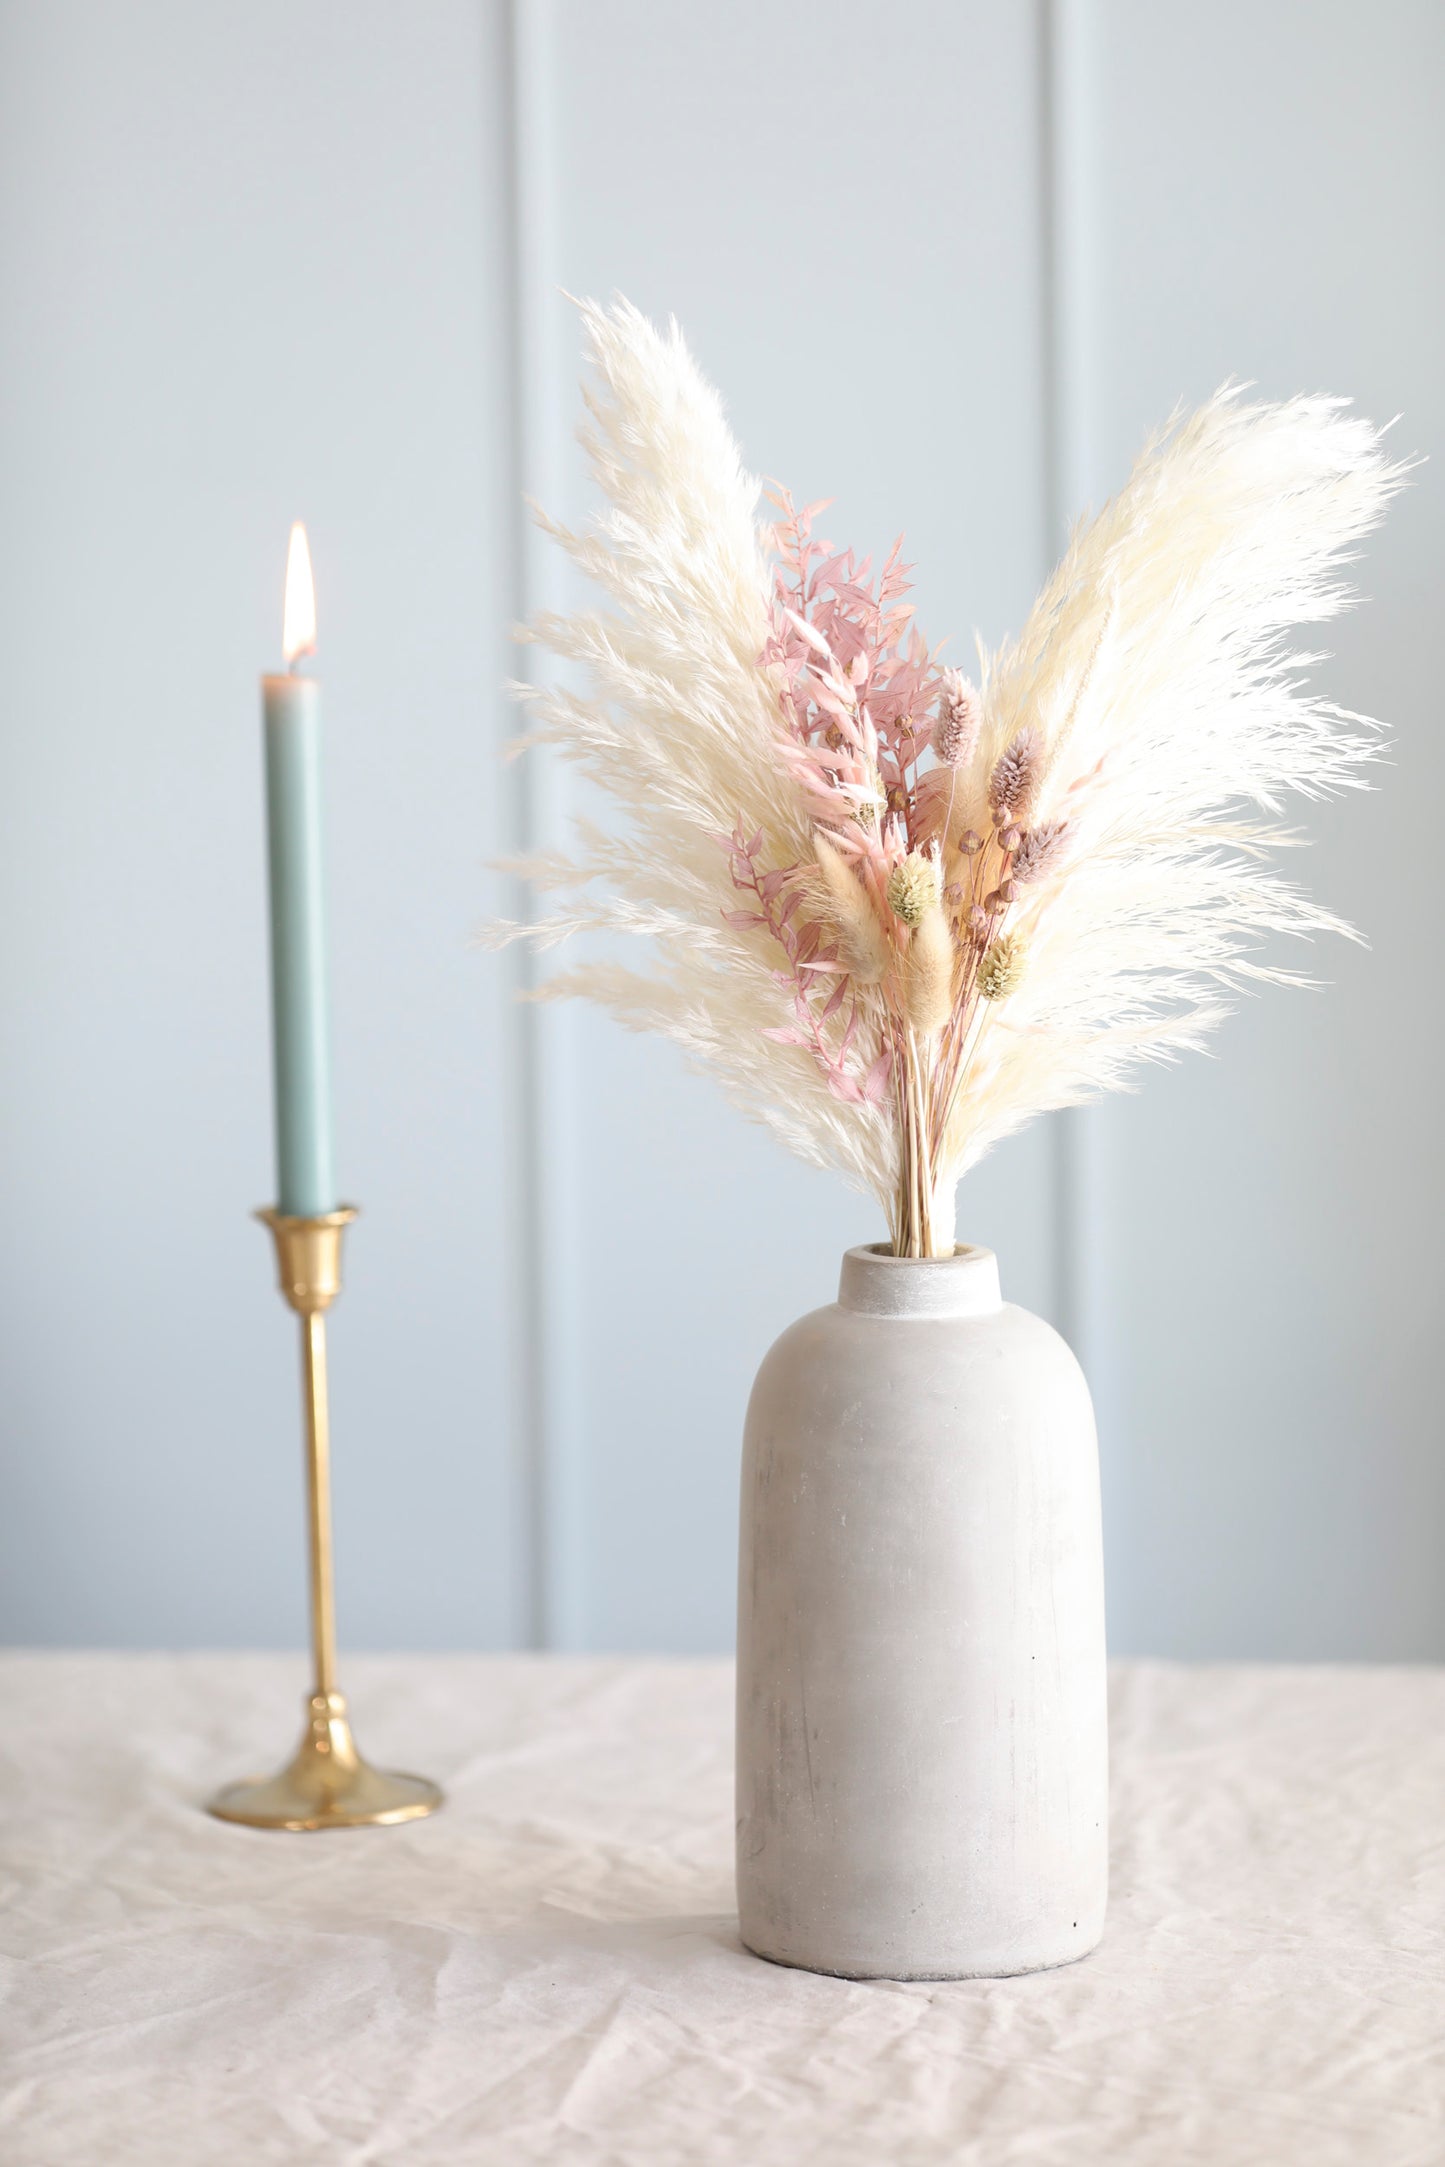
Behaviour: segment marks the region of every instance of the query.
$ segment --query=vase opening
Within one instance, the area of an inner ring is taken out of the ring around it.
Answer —
[[[933,1258],[899,1257],[882,1243],[853,1248],[844,1254],[837,1301],[851,1312],[899,1318],[962,1318],[992,1314],[1002,1307],[997,1261],[993,1251],[974,1245],[956,1244],[952,1256]]]

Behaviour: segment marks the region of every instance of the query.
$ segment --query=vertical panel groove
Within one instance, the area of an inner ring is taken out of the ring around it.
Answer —
[[[1039,32],[1041,295],[1045,522],[1044,576],[1050,569],[1086,499],[1085,435],[1088,389],[1084,342],[1085,282],[1087,278],[1085,176],[1081,137],[1082,61],[1087,0],[1041,0]],[[1074,1107],[1053,1116],[1054,1298],[1055,1323],[1089,1367],[1088,1232],[1085,1222],[1087,1113]]]
[[[556,1348],[548,1305],[547,1046],[540,1010],[522,999],[537,981],[532,951],[518,945],[509,951],[515,1022],[511,1038],[511,1114],[517,1145],[511,1168],[510,1251],[515,1265],[514,1465],[518,1499],[517,1532],[522,1561],[518,1630],[523,1644],[540,1649],[555,1644],[558,1593],[551,1564],[554,1499],[553,1405],[548,1379]],[[512,357],[508,482],[513,511],[514,617],[524,622],[544,603],[547,569],[525,501],[528,491],[549,494],[552,391],[546,317],[553,220],[549,90],[551,15],[549,0],[508,0]],[[523,853],[539,846],[548,829],[545,782],[534,763],[521,760],[509,769],[512,846]],[[531,893],[519,880],[510,899],[515,916],[531,913]],[[518,676],[533,677],[535,649],[520,650]]]

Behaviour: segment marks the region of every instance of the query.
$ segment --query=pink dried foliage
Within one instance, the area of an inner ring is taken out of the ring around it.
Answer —
[[[772,635],[759,660],[775,671],[787,737],[784,755],[813,800],[818,818],[850,855],[873,855],[880,875],[919,838],[912,828],[913,784],[933,726],[926,718],[939,694],[942,677],[916,625],[900,538],[875,578],[871,561],[814,536],[813,523],[824,504],[796,508],[785,491],[772,498],[780,516],[771,533],[775,554]],[[879,819],[859,822],[871,804]]]
[[[911,828],[916,841],[925,844],[942,837],[951,820],[958,794],[958,774],[954,769],[944,766],[935,766],[924,771],[917,780],[913,792]]]
[[[800,908],[809,893],[802,867],[761,870],[758,861],[765,841],[761,830],[747,838],[741,822],[731,835],[717,838],[728,854],[734,887],[754,898],[752,907],[724,913],[727,924],[739,931],[766,931],[787,959],[787,968],[773,972],[792,997],[795,1025],[769,1028],[764,1035],[779,1043],[805,1048],[817,1063],[834,1095],[846,1102],[886,1103],[890,1084],[892,1054],[886,1049],[864,1068],[853,1053],[860,1019],[847,971],[826,928]],[[831,1042],[823,1027],[837,1017],[846,1003],[850,1011],[840,1039]]]
[[[817,824],[854,867],[865,890],[880,903],[888,873],[923,836],[925,809],[917,793],[919,761],[927,749],[943,678],[914,622],[900,540],[879,569],[814,534],[821,503],[798,508],[785,492],[772,499],[780,516],[771,533],[775,554],[771,636],[758,659],[777,685],[784,761],[804,792]],[[775,973],[792,997],[795,1022],[769,1030],[769,1037],[807,1049],[839,1099],[885,1104],[892,1088],[893,1047],[859,1050],[860,1008],[830,926],[806,907],[813,890],[806,865],[762,868],[763,835],[746,836],[742,824],[723,842],[735,886],[751,897],[750,907],[724,914],[734,928],[767,932],[782,951],[788,967]],[[847,1010],[843,1030],[828,1030]]]
[[[982,720],[981,696],[959,672],[940,669],[916,626],[899,542],[879,569],[813,534],[821,503],[799,508],[784,492],[774,497],[772,627],[759,661],[777,687],[781,760],[799,785],[810,820],[848,864],[900,959],[908,955],[910,934],[889,904],[890,876],[914,852],[938,851],[951,830],[960,775],[977,756]],[[898,989],[854,984],[812,862],[779,864],[762,829],[749,836],[741,820],[731,835],[718,837],[746,905],[723,914],[735,930],[765,935],[783,964],[772,973],[792,1001],[793,1020],[765,1034],[810,1056],[839,1100],[884,1106],[897,1094],[902,1109],[911,1040]],[[978,996],[979,959],[995,937],[1021,883],[1039,878],[1057,853],[1066,824],[1059,820],[1031,832],[1024,826],[1039,784],[1042,748],[1037,732],[1018,732],[992,769],[988,794],[999,832],[987,840],[971,828],[953,840],[968,871],[943,893],[954,940],[971,960],[962,969],[953,1018],[937,1054],[946,1087],[932,1110],[937,1127],[961,1069],[969,1016]]]

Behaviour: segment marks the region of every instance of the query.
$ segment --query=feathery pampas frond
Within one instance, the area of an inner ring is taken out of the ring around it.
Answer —
[[[633,1028],[662,1031],[792,1149],[880,1196],[899,1253],[935,1255],[951,1244],[951,1187],[983,1150],[1032,1116],[1124,1082],[1135,1065],[1197,1044],[1242,980],[1291,975],[1253,960],[1264,937],[1346,929],[1259,863],[1285,792],[1319,796],[1358,782],[1373,726],[1304,692],[1286,628],[1331,617],[1348,599],[1333,577],[1403,480],[1371,426],[1325,397],[1251,406],[1231,387],[1149,445],[1119,496],[1078,532],[1018,638],[984,659],[981,687],[938,667],[914,626],[898,544],[879,571],[814,536],[816,512],[779,495],[772,529],[754,524],[758,492],[675,325],[664,335],[624,302],[581,310],[600,379],[582,438],[609,509],[585,534],[543,522],[614,607],[540,619],[526,633],[587,673],[587,693],[517,687],[533,711],[532,740],[555,744],[609,793],[632,822],[623,839],[579,822],[575,851],[520,864],[539,888],[604,891],[531,925],[495,929],[548,944],[587,930],[644,934],[654,945],[645,971],[595,961],[545,983],[542,995],[593,997]]]

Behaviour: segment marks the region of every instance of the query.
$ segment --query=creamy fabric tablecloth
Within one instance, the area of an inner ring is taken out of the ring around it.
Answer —
[[[213,1783],[281,1760],[299,1728],[303,1667],[284,1658],[0,1656],[0,1864],[3,1868],[0,2155],[7,2167],[200,2167],[295,2161],[406,2167],[486,2163],[957,2163],[1140,2167],[1441,2167],[1445,2160],[1445,1672],[1421,1670],[1122,1667],[1115,1678],[1114,1888],[1107,1939],[1093,1957],[1066,1970],[996,1983],[856,1985],[767,1966],[738,1944],[731,1877],[730,1670],[722,1664],[505,1658],[349,1659],[343,1667],[361,1744],[371,1757],[442,1778],[449,1803],[436,1819],[402,1828],[318,1835],[260,1834],[215,1823],[197,1809]]]

